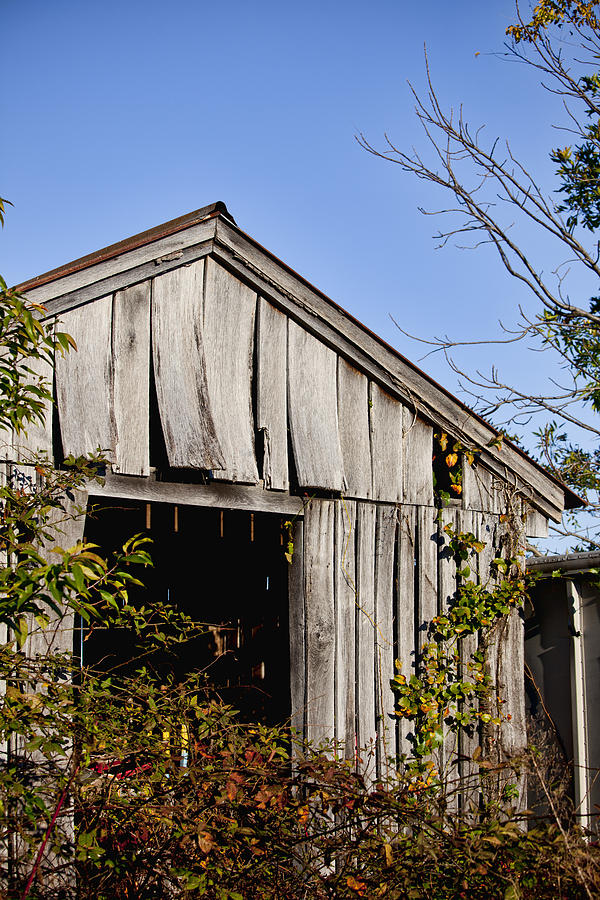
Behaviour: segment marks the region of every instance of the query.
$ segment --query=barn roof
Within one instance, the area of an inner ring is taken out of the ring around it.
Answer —
[[[533,505],[557,521],[563,508],[572,508],[583,505],[583,501],[518,447],[505,440],[502,446],[490,446],[498,435],[497,430],[365,326],[239,228],[223,202],[217,202],[133,236],[24,282],[17,287],[34,302],[46,305],[50,314],[62,313],[160,273],[179,267],[208,254],[324,343],[431,424],[445,430],[468,446],[484,447],[482,459],[494,475],[526,489],[531,494]]]

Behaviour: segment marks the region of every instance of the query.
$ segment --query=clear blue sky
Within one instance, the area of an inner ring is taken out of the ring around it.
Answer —
[[[424,87],[423,44],[427,44],[433,77],[444,103],[464,106],[469,121],[487,124],[490,135],[506,135],[541,176],[552,174],[546,153],[559,140],[549,125],[558,116],[556,99],[541,92],[529,70],[498,58],[513,11],[512,2],[471,0],[410,4],[392,0],[372,0],[372,4],[306,0],[302,4],[229,2],[106,0],[100,4],[69,0],[1,0],[1,195],[14,202],[1,236],[0,270],[12,284],[215,200],[224,200],[240,226],[414,361],[424,352],[394,329],[390,313],[409,331],[426,337],[446,332],[471,339],[489,335],[498,316],[512,320],[515,304],[527,296],[505,276],[490,251],[434,250],[435,221],[418,214],[417,206],[435,207],[449,202],[428,186],[360,150],[353,135],[362,130],[373,143],[382,144],[384,130],[402,147],[423,146],[406,79]],[[427,359],[422,366],[452,390],[457,384],[441,359]],[[535,377],[541,362],[507,356],[508,366]],[[474,359],[484,367],[497,358],[489,348]]]

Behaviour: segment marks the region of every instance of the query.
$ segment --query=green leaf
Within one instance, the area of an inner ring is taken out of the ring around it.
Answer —
[[[14,633],[19,651],[23,646],[28,634],[28,624],[26,616],[22,616],[16,620],[14,627]]]

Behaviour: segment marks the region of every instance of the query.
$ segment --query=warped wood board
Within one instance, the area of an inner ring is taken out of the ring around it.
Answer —
[[[67,498],[63,501],[64,511],[52,510],[48,523],[48,537],[41,546],[41,554],[49,564],[60,562],[61,558],[55,549],[69,550],[83,540],[87,499],[87,490],[77,490],[71,499]],[[25,653],[33,659],[38,655],[60,652],[73,652],[75,616],[72,611],[59,616],[48,609],[50,620],[47,627],[43,628],[36,622],[34,616],[28,616],[28,635],[24,648]]]
[[[213,466],[213,477],[218,480],[255,484],[259,481],[255,455],[252,401],[253,353],[257,294],[211,259],[205,260],[205,281],[202,328],[208,391],[212,419],[224,461],[221,467]]]
[[[428,641],[428,627],[430,622],[438,613],[437,553],[438,546],[437,509],[432,507],[417,507],[418,540],[418,559],[417,566],[418,588],[417,626],[418,630],[418,645],[419,653]]]
[[[150,384],[150,319],[151,287],[150,280],[114,294],[113,303],[112,341],[114,376],[114,419],[115,433],[113,471],[127,475],[147,476],[149,472],[149,427],[150,417],[149,406]]]
[[[295,731],[301,742],[306,738],[305,722],[306,704],[306,619],[304,577],[303,520],[298,518],[293,529],[294,551],[288,577],[290,666],[291,726]]]
[[[491,513],[498,513],[502,511],[502,488],[497,476],[476,461],[470,466],[467,460],[463,458],[463,502],[464,508]]]
[[[390,502],[401,502],[403,498],[402,469],[402,452],[403,406],[375,383],[371,381],[369,394],[370,402],[369,414],[371,438],[373,499]]]
[[[258,304],[257,329],[257,403],[256,426],[258,430],[263,432],[263,477],[266,488],[273,490],[289,490],[288,456],[287,373],[287,317],[261,297]]]
[[[105,451],[108,459],[112,459],[114,447],[114,422],[112,414],[113,380],[113,364],[111,350],[112,312],[112,296],[106,296],[86,306],[64,313],[57,322],[57,328],[70,334],[76,342],[77,351],[57,355],[55,371],[57,400],[62,444],[64,454],[77,456],[89,454],[100,448]]]
[[[405,407],[403,414],[403,477],[404,483],[403,502],[427,506],[433,506],[433,469],[432,463],[433,451],[433,428],[422,420],[412,409]]]
[[[369,389],[367,377],[339,356],[338,359],[338,409],[339,425],[344,472],[346,480],[346,491],[348,496],[364,499],[370,498],[372,491],[372,473],[369,419]]]
[[[152,335],[154,372],[158,404],[169,464],[175,468],[223,469],[225,461],[212,417],[207,382],[202,323],[204,260],[188,265],[156,277],[153,282],[152,295]]]
[[[26,427],[26,432],[14,436],[14,448],[16,452],[16,458],[20,461],[29,461],[37,454],[43,454],[53,463],[53,450],[52,429],[53,407],[52,403],[48,401],[45,405],[42,421],[37,419],[29,423]],[[54,372],[52,363],[42,359],[29,359],[26,365],[35,373],[31,378],[33,384],[38,384],[40,378],[45,380],[47,388],[53,393]],[[49,322],[49,327],[54,332],[54,322]]]
[[[258,290],[284,310],[289,311],[313,333],[338,348],[346,358],[408,405],[413,405],[416,397],[426,419],[434,421],[466,444],[485,448],[486,464],[499,476],[514,482],[511,472],[535,491],[535,504],[558,522],[564,503],[564,491],[521,451],[507,443],[500,450],[488,445],[497,435],[497,431],[409,362],[386,346],[383,341],[363,327],[346,312],[257,245],[230,223],[218,218],[213,255],[227,262],[229,267],[252,279]]]
[[[356,538],[356,503],[350,500],[335,500],[335,552],[334,567],[335,589],[335,738],[339,751],[344,758],[351,759],[355,757],[357,745],[356,722],[356,566],[355,548]]]
[[[454,601],[457,588],[457,569],[455,560],[449,548],[450,537],[444,530],[446,525],[452,526],[453,530],[457,530],[460,511],[455,508],[448,507],[440,510],[439,514],[438,577],[438,589],[439,611],[441,615],[446,614],[450,606]],[[458,796],[456,790],[459,773],[458,752],[458,736],[444,723],[443,727],[444,741],[437,758],[439,771],[447,789],[447,797],[450,808],[457,810],[458,806]]]
[[[66,295],[84,290],[90,286],[146,264],[157,266],[164,257],[173,256],[184,252],[186,247],[208,241],[214,237],[216,225],[214,218],[190,227],[107,259],[98,261],[77,271],[27,290],[27,297],[32,302],[46,304],[56,298],[62,298]],[[62,310],[54,307],[57,312]],[[108,293],[105,286],[104,292]]]
[[[394,570],[398,511],[395,506],[378,506],[376,518],[375,563],[375,678],[376,700],[377,764],[378,777],[389,774],[391,761],[392,772],[395,767],[396,746],[394,714],[394,696],[391,689],[390,682],[394,675],[394,588],[395,574]]]
[[[299,487],[341,491],[345,489],[337,411],[337,358],[334,352],[290,319],[288,325],[288,403],[290,431]]]
[[[333,570],[335,502],[327,500],[313,500],[305,510],[303,548],[306,621],[306,731],[308,741],[315,746],[333,739],[335,731],[334,716],[335,673],[334,669],[335,645],[334,574]]]
[[[281,492],[266,491],[262,487],[220,483],[194,484],[179,482],[158,482],[153,475],[143,479],[133,477],[107,474],[103,485],[94,485],[93,492],[95,496],[139,500],[149,502],[167,503],[217,508],[246,510],[250,512],[265,512],[290,516],[299,516],[303,514],[304,500],[300,497]]]
[[[416,671],[416,654],[415,621],[416,599],[415,583],[418,539],[417,532],[417,509],[411,505],[402,505],[399,509],[397,564],[397,607],[396,614],[397,646],[397,656],[400,666],[400,673],[408,680]],[[408,719],[398,718],[398,756],[411,753],[411,746],[408,740],[408,734],[412,732],[412,725]]]
[[[356,580],[357,584],[356,613],[356,649],[358,744],[364,772],[370,777],[375,777],[376,729],[375,686],[375,601],[374,564],[376,505],[368,502],[357,502]]]

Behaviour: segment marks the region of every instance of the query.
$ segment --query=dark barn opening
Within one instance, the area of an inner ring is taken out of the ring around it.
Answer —
[[[284,555],[283,521],[279,515],[136,501],[108,501],[90,497],[84,539],[99,545],[104,554],[116,550],[133,534],[145,533],[153,540],[149,548],[154,567],[140,570],[145,587],[132,589],[129,596],[145,605],[171,604],[207,626],[204,634],[176,647],[174,651],[143,661],[165,676],[177,679],[192,671],[204,671],[210,691],[239,710],[244,720],[271,724],[287,722],[291,713],[290,694],[288,591],[288,564]],[[82,663],[106,670],[128,663],[133,652],[129,633],[99,629],[82,633]]]

